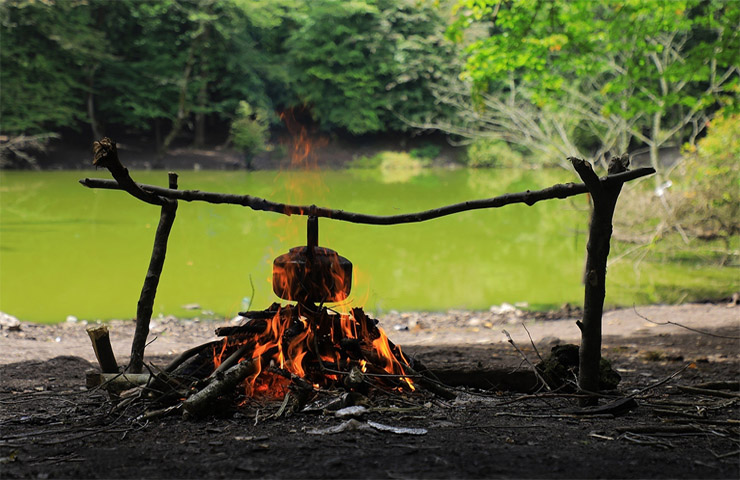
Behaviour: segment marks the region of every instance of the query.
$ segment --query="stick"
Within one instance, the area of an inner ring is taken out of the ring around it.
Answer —
[[[546,380],[542,377],[540,373],[537,369],[529,360],[526,356],[518,347],[513,340],[510,334],[505,330],[501,330],[506,336],[509,343],[513,346],[523,359],[527,363],[534,373],[537,378],[549,392],[552,389]]]
[[[141,373],[143,366],[143,359],[156,290],[158,285],[166,253],[167,241],[174,221],[177,208],[177,201],[146,191],[132,179],[128,171],[121,163],[118,157],[116,143],[106,137],[93,144],[94,155],[93,164],[97,167],[104,167],[108,169],[119,187],[138,199],[150,204],[161,206],[160,220],[155,235],[154,244],[149,266],[142,289],[137,307],[136,327],[132,344],[129,371],[133,373]],[[169,190],[177,190],[177,174],[169,172]]]
[[[103,373],[118,373],[119,369],[110,343],[109,332],[107,325],[88,326],[86,330],[91,340],[95,355]]]
[[[740,394],[733,392],[728,392],[717,390],[701,388],[686,386],[678,385],[677,387],[681,390],[688,393],[719,397],[724,398],[740,398]]]
[[[597,176],[588,162],[575,158],[570,158],[574,168],[585,184],[593,200],[593,211],[590,224],[587,250],[583,318],[577,324],[581,331],[581,344],[579,350],[579,363],[578,386],[583,392],[598,392],[600,379],[601,344],[603,307],[605,295],[606,269],[612,231],[612,218],[623,183],[605,184]],[[621,174],[626,172],[630,157],[626,154],[609,162],[608,174]],[[597,404],[597,397],[593,396],[581,400],[581,407]]]
[[[131,356],[129,370],[134,373],[141,373],[143,365],[144,351],[157,289],[164,263],[169,235],[176,216],[177,200],[168,200],[161,206],[160,219],[156,232],[149,267],[146,275],[137,306],[136,327],[132,343]],[[177,173],[168,173],[170,188],[177,188]]]
[[[187,417],[198,417],[203,415],[207,410],[213,400],[222,395],[234,390],[237,385],[257,370],[256,363],[250,360],[246,360],[232,367],[225,372],[222,379],[215,379],[204,388],[198,392],[190,396],[183,404],[184,410],[183,414]]]
[[[558,184],[542,190],[512,193],[486,199],[469,201],[415,213],[385,216],[377,216],[331,209],[322,207],[293,205],[273,202],[262,198],[246,195],[226,194],[193,190],[185,190],[167,189],[157,186],[135,183],[136,189],[155,197],[188,201],[203,201],[216,204],[231,204],[245,206],[257,211],[267,211],[289,215],[305,215],[335,219],[355,223],[378,225],[390,225],[419,222],[438,218],[448,215],[476,209],[497,208],[516,203],[524,203],[531,206],[542,200],[557,198],[561,199],[589,192],[586,184]],[[598,180],[605,189],[620,186],[625,182],[656,173],[653,168],[642,168],[608,176]],[[134,195],[131,189],[114,180],[84,178],[79,183],[89,188],[124,190],[139,198],[140,194]]]
[[[106,390],[121,391],[127,390],[139,386],[148,384],[152,377],[150,374],[133,374],[111,373],[101,373],[89,370],[86,374],[86,387],[91,388],[102,385]]]

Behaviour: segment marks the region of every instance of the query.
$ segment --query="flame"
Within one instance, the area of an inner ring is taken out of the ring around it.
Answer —
[[[337,314],[325,309],[298,304],[279,308],[273,316],[265,321],[263,330],[253,336],[223,339],[221,347],[214,347],[214,368],[243,345],[254,344],[246,359],[255,363],[255,372],[245,380],[244,392],[247,397],[278,398],[285,395],[293,376],[300,377],[315,388],[329,388],[340,386],[345,377],[355,367],[366,375],[377,377],[388,377],[389,388],[412,391],[416,388],[406,372],[409,362],[398,347],[391,343],[383,330],[359,308],[355,308],[348,314]]]

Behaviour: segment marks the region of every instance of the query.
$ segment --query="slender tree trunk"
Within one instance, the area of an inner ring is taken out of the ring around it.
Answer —
[[[101,130],[100,125],[96,117],[95,111],[94,94],[94,75],[99,65],[95,65],[91,69],[88,75],[87,84],[88,82],[87,109],[88,119],[90,124],[94,142],[103,138],[103,133]]]
[[[660,142],[661,116],[659,112],[654,112],[651,130],[651,141],[649,144],[649,152],[651,165],[656,171],[655,179],[656,185],[662,184],[663,180],[662,173],[661,175],[659,148],[662,142]]]

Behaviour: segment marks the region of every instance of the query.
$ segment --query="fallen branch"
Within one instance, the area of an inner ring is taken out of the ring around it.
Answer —
[[[689,393],[711,396],[719,397],[724,398],[740,398],[740,394],[732,392],[726,392],[718,390],[701,388],[686,386],[677,385],[677,387],[684,392]]]
[[[645,316],[641,315],[637,310],[633,303],[633,310],[636,315],[640,318],[650,323],[657,325],[672,325],[689,330],[696,333],[709,336],[720,338],[731,339],[736,340],[740,340],[740,337],[736,336],[733,336],[717,334],[700,330],[675,322],[669,320],[664,322],[658,322],[650,319]]]

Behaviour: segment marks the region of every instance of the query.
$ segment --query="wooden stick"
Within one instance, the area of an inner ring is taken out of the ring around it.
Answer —
[[[155,235],[153,248],[148,269],[137,306],[136,327],[132,344],[129,371],[133,373],[141,373],[143,366],[144,350],[149,332],[149,328],[156,292],[164,263],[169,235],[176,216],[177,204],[176,200],[167,199],[165,203],[161,206],[160,219]],[[177,189],[177,174],[170,172],[168,176],[170,189]]]
[[[208,385],[198,392],[192,395],[185,400],[183,404],[184,410],[184,415],[188,417],[197,417],[204,414],[213,400],[222,395],[226,394],[235,389],[237,385],[249,376],[256,372],[257,367],[254,361],[250,360],[246,360],[228,369],[224,374],[222,378],[213,379]]]
[[[91,340],[95,355],[103,373],[118,373],[119,369],[110,343],[109,332],[107,325],[95,325],[85,328]]]
[[[581,331],[581,344],[579,350],[579,363],[578,386],[584,392],[599,392],[603,304],[605,296],[606,269],[612,231],[612,220],[615,208],[623,183],[606,183],[601,181],[594,172],[590,164],[581,159],[570,158],[572,164],[591,194],[594,206],[590,224],[587,252],[583,317],[577,324]],[[621,157],[615,157],[609,164],[608,171],[610,175],[624,173],[627,169],[630,157],[626,154]],[[581,407],[597,404],[597,396],[591,396],[580,400]]]
[[[486,199],[469,201],[415,213],[385,216],[377,216],[331,209],[322,207],[293,205],[273,202],[262,198],[248,195],[225,194],[192,190],[176,190],[136,183],[136,187],[144,192],[163,198],[189,201],[203,201],[216,204],[231,204],[245,206],[257,211],[267,211],[289,215],[307,215],[363,224],[382,225],[390,225],[419,222],[438,218],[448,215],[478,209],[497,208],[516,203],[524,203],[530,206],[542,200],[557,198],[561,199],[589,192],[587,185],[571,183],[555,185],[542,190],[511,193]],[[635,170],[605,177],[599,180],[603,188],[609,188],[656,172],[651,168],[641,168]],[[85,187],[131,191],[116,181],[112,180],[84,178],[80,182]]]
[[[719,390],[702,388],[687,386],[678,385],[677,387],[682,391],[689,393],[726,398],[740,398],[740,393],[731,392],[727,392]]]
[[[87,388],[91,388],[102,385],[106,390],[121,391],[147,384],[153,377],[149,374],[134,374],[112,373],[101,373],[94,371],[86,371],[86,384]]]

